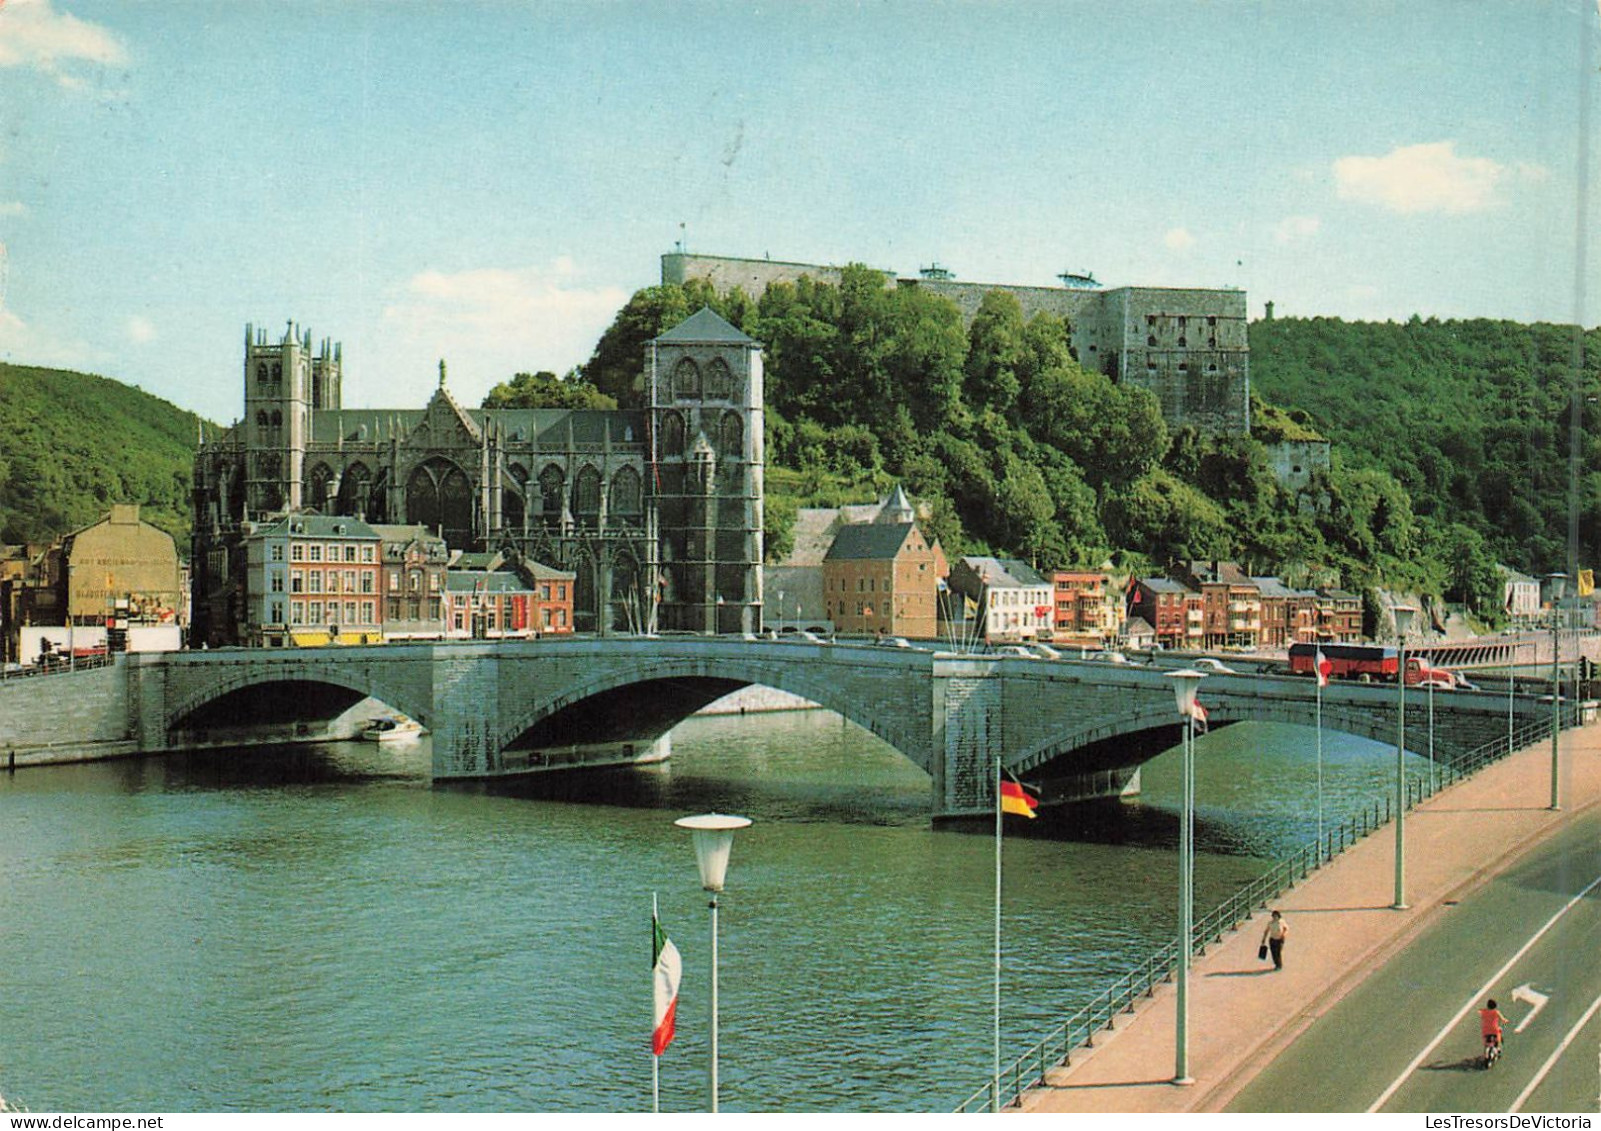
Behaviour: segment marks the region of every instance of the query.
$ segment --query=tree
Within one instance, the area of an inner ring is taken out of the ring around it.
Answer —
[[[999,290],[986,292],[968,330],[968,348],[965,369],[965,389],[968,401],[973,407],[992,409],[1004,415],[1014,413],[1022,387],[1023,372],[1029,360],[1029,348],[1020,305],[1014,294]]]
[[[546,408],[589,409],[616,409],[615,399],[602,393],[584,379],[581,370],[575,369],[565,378],[559,378],[552,372],[518,373],[508,382],[499,383],[490,390],[481,406],[486,409],[523,409]]]

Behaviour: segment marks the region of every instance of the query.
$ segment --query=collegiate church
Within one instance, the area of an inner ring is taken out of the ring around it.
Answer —
[[[443,360],[434,396],[422,409],[350,409],[342,404],[342,350],[326,339],[316,344],[292,322],[281,336],[246,326],[242,418],[219,437],[201,444],[194,466],[194,641],[220,643],[235,640],[248,582],[242,542],[254,524],[272,515],[299,511],[348,516],[379,524],[421,524],[441,534],[453,550],[495,552],[576,572],[575,627],[582,631],[752,632],[761,628],[764,442],[762,357],[757,343],[706,308],[649,343],[644,366],[648,404],[644,410],[480,409],[463,407],[450,392]]]

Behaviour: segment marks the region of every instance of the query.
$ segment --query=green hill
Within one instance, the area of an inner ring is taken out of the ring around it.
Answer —
[[[1463,525],[1480,537],[1494,557],[1536,573],[1564,566],[1568,525],[1569,413],[1574,337],[1573,327],[1482,319],[1442,321],[1415,317],[1406,323],[1350,323],[1334,318],[1263,320],[1250,326],[1252,389],[1273,403],[1301,411],[1330,440],[1346,466],[1384,470],[1405,488],[1418,520],[1439,530]],[[1601,478],[1594,403],[1601,388],[1601,330],[1585,334],[1581,396],[1592,416],[1580,442],[1580,567],[1601,560]]]
[[[0,506],[0,542],[45,541],[99,519],[113,503],[139,503],[142,518],[172,534],[186,553],[190,526],[189,493],[199,417],[154,396],[113,380],[76,372],[0,363]]]

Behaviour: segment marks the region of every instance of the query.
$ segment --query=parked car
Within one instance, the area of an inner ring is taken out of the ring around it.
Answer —
[[[1198,669],[1217,674],[1239,674],[1236,670],[1229,667],[1214,657],[1198,657],[1193,662],[1193,666]]]
[[[1130,663],[1128,657],[1121,652],[1109,650],[1088,652],[1083,658],[1090,661],[1124,664]]]
[[[1062,653],[1049,645],[1041,642],[1035,642],[1031,646],[1034,651],[1039,657],[1047,659],[1056,660],[1062,658]]]
[[[1027,647],[1020,644],[1011,644],[998,647],[995,651],[995,655],[1033,659],[1039,659],[1038,655]]]
[[[877,639],[874,643],[878,646],[908,649],[913,648],[913,645],[903,637],[895,636],[885,636]]]

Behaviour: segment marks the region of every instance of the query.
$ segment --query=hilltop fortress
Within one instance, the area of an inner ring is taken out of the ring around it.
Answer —
[[[1205,432],[1237,435],[1249,433],[1249,359],[1245,292],[1232,289],[1126,287],[1104,289],[1087,275],[1064,275],[1061,288],[958,281],[939,268],[929,268],[916,277],[898,277],[888,270],[882,273],[897,285],[921,288],[950,299],[970,322],[986,292],[999,289],[1018,298],[1025,319],[1042,312],[1062,318],[1070,325],[1072,345],[1080,363],[1116,381],[1147,389],[1157,397],[1169,426],[1192,425]],[[661,281],[665,284],[705,278],[720,292],[738,287],[754,299],[774,283],[792,283],[805,276],[822,283],[839,284],[843,268],[836,266],[703,255],[677,251],[661,256]]]

